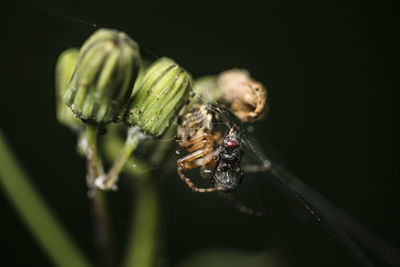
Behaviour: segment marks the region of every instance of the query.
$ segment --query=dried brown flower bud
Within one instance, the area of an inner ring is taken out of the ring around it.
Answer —
[[[217,82],[219,88],[223,93],[223,100],[230,104],[230,107],[234,114],[243,122],[248,122],[260,119],[265,115],[267,92],[264,86],[260,83],[252,79],[248,71],[241,69],[233,69],[221,73],[218,77]]]

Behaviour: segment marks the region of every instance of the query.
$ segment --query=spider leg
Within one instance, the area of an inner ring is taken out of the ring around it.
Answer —
[[[211,136],[210,135],[206,133],[201,135],[202,138],[204,138],[204,140],[198,141],[200,139],[196,137],[197,140],[193,141],[194,144],[188,147],[187,146],[187,151],[190,153],[202,147],[209,149],[210,154],[211,153],[213,149],[214,142],[215,142],[219,145],[221,145],[222,141],[220,132],[216,132],[215,135]]]
[[[242,213],[247,214],[252,216],[261,217],[263,216],[263,213],[259,211],[254,210],[244,205],[236,199],[235,195],[232,193],[221,193],[221,195],[222,195],[229,201]]]
[[[210,142],[207,140],[204,140],[200,141],[196,143],[191,146],[187,147],[186,149],[189,153],[193,153],[192,152],[197,150],[203,147],[206,148],[208,146],[209,146]]]
[[[244,172],[250,173],[265,172],[269,170],[269,167],[264,165],[244,165],[243,168]]]
[[[178,158],[177,165],[180,167],[186,169],[190,169],[195,168],[202,165],[200,165],[195,163],[197,159],[198,159],[207,154],[209,149],[199,149],[179,159]]]
[[[210,153],[210,148],[200,149],[178,160],[177,165],[178,163],[178,173],[180,177],[193,191],[198,192],[206,192],[223,191],[224,188],[220,186],[216,187],[208,188],[197,188],[194,184],[189,178],[184,175],[183,171],[191,169],[208,164],[209,162],[211,165],[214,158],[214,153]],[[206,155],[204,158],[199,158],[203,156]]]
[[[180,177],[193,191],[198,192],[205,193],[203,192],[208,192],[223,191],[223,187],[219,186],[220,187],[204,188],[200,188],[196,187],[192,181],[183,174],[184,169],[180,167],[178,167],[178,173]]]
[[[177,143],[182,147],[188,147],[199,142],[204,139],[206,139],[209,135],[209,133],[205,132],[190,138],[190,140],[177,140]]]
[[[208,154],[207,155],[201,158],[196,159],[192,164],[191,162],[191,166],[195,166],[193,168],[207,165],[208,166],[215,166],[215,158],[216,154],[210,151],[206,153]]]
[[[259,211],[254,211],[256,210],[247,207],[241,203],[236,201],[233,203],[235,206],[239,211],[239,212],[253,216],[260,217],[264,216],[263,215],[263,213]]]

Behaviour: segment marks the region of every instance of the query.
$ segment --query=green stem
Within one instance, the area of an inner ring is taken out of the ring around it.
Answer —
[[[116,188],[116,182],[118,181],[119,175],[122,170],[126,164],[131,155],[136,148],[140,141],[147,137],[142,133],[141,133],[139,129],[135,127],[131,127],[128,131],[127,138],[126,142],[120,151],[118,156],[111,167],[106,176],[99,177],[95,183],[97,187],[103,190],[107,190]]]
[[[97,149],[97,145],[98,125],[87,125],[87,141],[88,145],[87,154],[88,176],[88,185],[92,202],[93,222],[95,234],[97,252],[99,256],[99,264],[102,266],[114,266],[115,261],[114,244],[111,232],[110,222],[107,210],[107,206],[105,194],[94,186],[95,179],[102,175],[103,175],[103,167]]]
[[[116,188],[116,183],[119,179],[119,175],[124,166],[127,162],[130,156],[133,152],[136,147],[136,144],[125,143],[113,165],[107,174],[107,175],[96,180],[96,186],[104,190],[112,189]]]
[[[87,125],[86,132],[86,137],[88,146],[87,151],[88,168],[89,178],[89,183],[90,181],[89,186],[91,186],[95,178],[103,174],[102,165],[97,150],[97,139],[99,127],[96,125]]]
[[[68,267],[71,266],[90,266],[89,262],[79,251],[77,247],[70,238],[45,202],[36,191],[34,187],[30,182],[30,179],[20,166],[11,150],[7,145],[5,139],[0,130],[0,182],[9,200],[14,206],[24,222],[47,254],[53,261],[56,265]]]
[[[108,161],[113,161],[113,159],[121,154],[121,151],[126,144],[119,138],[114,131],[114,129],[110,129],[108,134],[105,136],[103,144],[104,154]],[[147,176],[145,175],[150,168],[147,164],[140,160],[135,158],[128,158],[126,162],[123,170],[136,178],[137,177],[142,177],[147,178]]]
[[[160,199],[154,177],[148,177],[150,178],[143,181],[141,181],[137,184],[136,196],[134,199],[134,203],[132,213],[133,219],[131,229],[128,238],[129,242],[128,243],[124,260],[123,266],[130,267],[134,266],[149,267],[154,266],[156,262],[157,246],[159,220],[159,207]]]
[[[128,173],[135,178],[135,188],[136,196],[133,200],[133,205],[131,227],[128,239],[127,247],[124,259],[123,266],[134,266],[149,267],[154,266],[158,248],[157,235],[159,227],[159,213],[160,199],[155,177],[149,172],[150,168],[146,163],[134,158],[129,158],[125,165],[124,171]],[[124,144],[118,138],[115,132],[111,132],[104,143],[105,155],[111,160],[118,155],[118,151]]]

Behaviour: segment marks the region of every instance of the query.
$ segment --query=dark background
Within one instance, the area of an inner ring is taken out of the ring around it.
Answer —
[[[264,83],[268,90],[270,111],[266,120],[256,123],[253,135],[267,154],[273,154],[281,164],[372,231],[395,246],[400,247],[399,214],[399,145],[397,92],[398,86],[398,12],[394,5],[385,2],[349,1],[310,2],[294,1],[223,1],[188,1],[184,2],[160,1],[113,3],[70,1],[63,3],[38,3],[26,1],[2,10],[0,125],[34,183],[87,254],[93,255],[90,222],[84,177],[86,162],[75,153],[75,137],[55,120],[54,67],[58,55],[67,48],[80,45],[96,29],[91,23],[124,31],[139,43],[145,56],[151,60],[163,56],[171,57],[197,77],[236,67],[248,68],[256,79]],[[166,226],[165,260],[172,266],[197,251],[216,248],[231,248],[254,252],[277,250],[293,265],[308,266],[356,266],[357,262],[317,223],[303,218],[301,205],[284,200],[287,205],[279,206],[279,191],[252,181],[244,194],[250,199],[256,195],[264,209],[270,208],[269,224],[238,213],[223,200],[213,195],[191,194],[173,172],[165,180],[165,215],[162,225]],[[49,262],[2,194],[0,198],[1,220],[1,266],[48,266]],[[122,189],[110,197],[115,223],[122,245],[127,224],[128,190]]]

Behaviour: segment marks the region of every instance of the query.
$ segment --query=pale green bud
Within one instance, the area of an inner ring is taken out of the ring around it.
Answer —
[[[72,112],[68,107],[63,101],[63,97],[68,87],[69,82],[73,73],[79,54],[79,50],[75,48],[70,48],[61,53],[57,61],[56,66],[55,80],[56,96],[56,112],[57,120],[62,124],[72,128],[77,129],[83,126],[82,122],[74,116]]]
[[[201,102],[207,102],[211,99],[213,101],[218,102],[223,96],[223,92],[218,88],[217,79],[217,75],[211,75],[207,76],[204,76],[199,78],[194,81],[193,92],[194,90],[195,95],[192,101],[191,100],[191,105]]]
[[[141,59],[138,45],[124,33],[108,29],[100,29],[93,34],[81,47],[77,64],[67,90],[64,96],[64,101],[71,109],[75,116],[86,122],[93,123],[103,123],[116,122],[122,119],[125,113],[141,64]]]
[[[169,125],[171,121],[177,114],[182,107],[187,101],[192,91],[192,79],[189,73],[172,60],[168,58],[161,58],[152,64],[146,72],[143,78],[140,82],[138,91],[134,96],[134,100],[130,105],[126,120],[129,124],[139,126],[142,131],[153,136],[157,137],[161,135]]]

